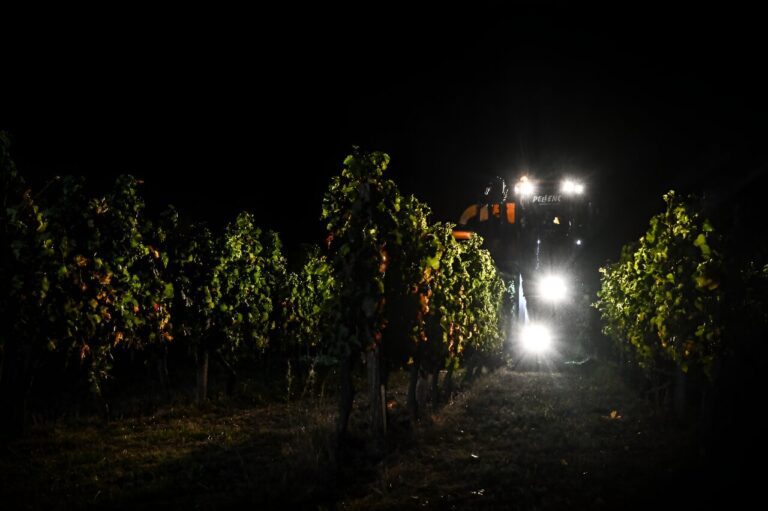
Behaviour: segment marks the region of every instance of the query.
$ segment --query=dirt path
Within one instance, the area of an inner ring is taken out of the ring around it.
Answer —
[[[693,438],[683,431],[662,425],[649,406],[615,380],[577,374],[517,373],[504,370],[483,377],[467,392],[432,418],[434,424],[420,429],[412,446],[391,455],[381,462],[374,482],[339,501],[340,509],[389,509],[416,508],[464,509],[614,509],[639,508],[662,503],[656,499],[685,484],[693,475],[691,468]]]
[[[335,401],[247,406],[216,405],[167,409],[152,416],[119,420],[106,426],[91,422],[54,424],[34,431],[32,435],[2,449],[0,457],[0,501],[22,509],[88,509],[92,508],[147,509],[213,509],[230,508],[340,510],[385,509],[613,509],[670,507],[670,500],[657,500],[671,489],[702,486],[691,467],[693,438],[684,431],[662,424],[649,405],[608,375],[525,373],[502,370],[481,377],[459,396],[411,431],[404,409],[405,374],[394,382],[389,396],[402,404],[392,409],[392,446],[383,459],[368,449],[366,402],[358,400],[351,426],[356,435],[336,471],[332,460]]]

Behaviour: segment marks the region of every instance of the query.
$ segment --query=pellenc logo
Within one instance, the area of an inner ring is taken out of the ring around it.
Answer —
[[[556,195],[536,195],[532,196],[531,202],[534,203],[545,204],[560,203],[562,195],[558,194]]]

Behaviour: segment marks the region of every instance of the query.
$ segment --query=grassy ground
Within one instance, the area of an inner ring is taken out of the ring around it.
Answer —
[[[0,499],[11,508],[50,509],[109,507],[131,509],[139,507],[204,509],[253,505],[264,508],[343,509],[491,509],[639,508],[660,494],[688,484],[694,472],[693,436],[658,419],[652,409],[608,374],[530,373],[503,370],[482,376],[439,411],[428,416],[413,430],[404,415],[405,377],[397,374],[390,393],[391,441],[383,454],[368,449],[365,437],[365,403],[359,399],[351,421],[352,437],[338,457],[332,439],[335,403],[329,399],[256,405],[221,402],[200,408],[191,406],[160,409],[154,415],[114,421],[107,426],[95,420],[63,423],[36,428],[30,436],[5,447],[0,460]]]
[[[645,402],[639,400],[614,380],[577,374],[523,373],[501,371],[483,378],[433,418],[431,427],[420,428],[409,448],[392,454],[380,463],[378,476],[365,490],[340,500],[342,509],[400,509],[405,508],[478,509],[620,509],[646,507],[651,501],[676,490],[691,478],[693,457],[693,437],[684,430],[664,426]]]

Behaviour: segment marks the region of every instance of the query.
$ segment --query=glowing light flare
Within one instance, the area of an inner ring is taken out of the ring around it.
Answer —
[[[523,196],[532,195],[535,191],[535,187],[533,183],[529,179],[527,176],[523,176],[518,183],[515,184],[514,189],[515,193]]]
[[[552,336],[550,330],[544,325],[532,323],[524,327],[521,333],[521,343],[524,350],[530,353],[540,355],[546,353],[552,349]]]
[[[550,302],[559,302],[566,298],[567,292],[567,288],[565,280],[561,275],[546,275],[539,281],[538,290],[541,298]]]
[[[561,184],[561,192],[565,194],[574,195],[579,195],[583,193],[585,189],[584,185],[569,179],[565,179]]]

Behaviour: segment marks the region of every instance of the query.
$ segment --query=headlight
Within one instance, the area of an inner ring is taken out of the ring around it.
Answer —
[[[518,183],[515,184],[514,189],[515,193],[522,196],[526,196],[531,195],[535,192],[535,188],[533,183],[529,180],[527,176],[523,176]]]
[[[566,297],[567,291],[565,280],[561,275],[547,275],[540,279],[538,286],[539,295],[545,300],[551,302],[557,302],[561,301]]]
[[[565,194],[572,195],[579,195],[583,193],[585,189],[584,184],[580,183],[570,180],[564,180],[561,184],[561,192]]]
[[[548,328],[542,325],[536,324],[529,324],[524,327],[521,334],[521,341],[523,349],[528,352],[535,354],[542,354],[550,350],[552,345],[552,337]]]

